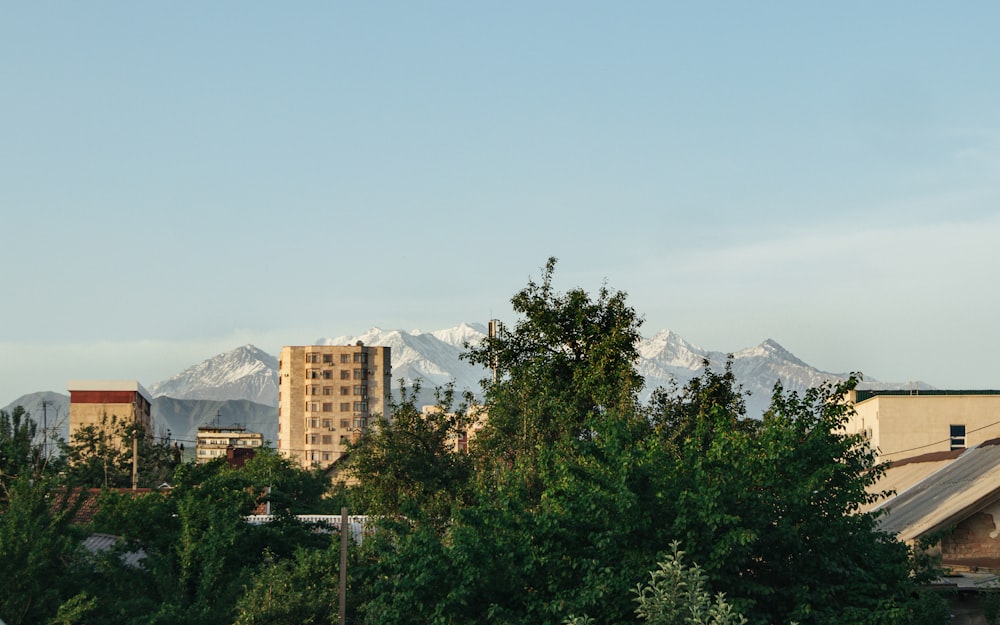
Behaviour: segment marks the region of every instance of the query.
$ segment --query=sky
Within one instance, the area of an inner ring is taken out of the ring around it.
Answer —
[[[43,389],[64,392],[70,379],[137,379],[148,387],[216,354],[250,342],[268,351],[378,327],[428,331],[496,318],[513,321],[510,298],[556,256],[556,288],[621,289],[644,319],[644,336],[668,329],[704,349],[732,352],[772,339],[815,368],[896,382],[921,380],[942,389],[1000,388],[997,275],[1000,267],[1000,4],[908,2],[429,2],[67,2],[5,3],[0,22],[0,237],[0,405]]]

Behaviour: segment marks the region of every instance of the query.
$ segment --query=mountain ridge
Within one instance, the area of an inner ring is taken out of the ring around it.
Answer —
[[[154,419],[162,411],[157,428],[170,429],[175,437],[193,440],[198,425],[205,425],[216,415],[261,427],[269,440],[276,440],[278,385],[278,358],[249,343],[205,360],[148,387],[154,398]],[[780,382],[784,389],[800,392],[824,382],[836,382],[846,379],[848,374],[822,371],[804,362],[770,337],[757,345],[732,352],[706,350],[666,329],[637,343],[637,369],[647,382],[641,397],[645,400],[656,387],[682,386],[702,372],[705,364],[721,372],[731,357],[733,371],[739,384],[749,393],[746,402],[748,415],[760,416],[768,406],[775,383]],[[453,382],[457,391],[480,392],[480,380],[489,376],[488,370],[459,358],[466,344],[474,344],[486,336],[486,326],[476,323],[462,323],[455,327],[431,331],[372,328],[360,335],[316,339],[316,345],[353,345],[359,342],[392,348],[393,388],[398,392],[401,378],[411,390],[418,380],[422,390],[417,400],[432,404],[434,388]],[[68,433],[68,396],[48,391],[23,396],[9,405],[8,409],[20,403],[38,419],[44,406]],[[884,383],[871,378],[863,383],[867,388],[934,388],[924,383]],[[231,402],[249,402],[254,408]]]

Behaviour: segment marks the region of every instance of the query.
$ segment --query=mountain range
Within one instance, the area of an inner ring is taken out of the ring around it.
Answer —
[[[158,434],[167,434],[192,446],[198,426],[214,424],[228,426],[237,423],[264,434],[266,440],[277,441],[278,359],[253,345],[245,345],[213,357],[148,387],[154,398],[152,410]],[[393,387],[398,389],[401,378],[409,386],[420,380],[422,403],[433,403],[433,389],[454,380],[456,390],[480,391],[479,381],[488,375],[488,371],[459,358],[466,343],[475,344],[487,334],[483,324],[462,324],[453,328],[431,332],[372,329],[361,335],[317,339],[314,344],[351,345],[358,343],[391,347]],[[767,407],[774,384],[780,381],[784,388],[801,392],[822,382],[844,380],[848,374],[822,371],[802,361],[770,338],[757,346],[732,352],[734,375],[748,394],[747,413],[758,417]],[[655,388],[675,383],[681,386],[702,372],[706,360],[717,372],[724,369],[728,353],[704,350],[666,329],[638,343],[638,371],[646,380],[644,399]],[[55,433],[68,438],[68,395],[47,391],[21,396],[6,408],[22,404],[41,425],[43,416]],[[923,383],[883,383],[869,379],[865,386],[883,388],[933,388]]]

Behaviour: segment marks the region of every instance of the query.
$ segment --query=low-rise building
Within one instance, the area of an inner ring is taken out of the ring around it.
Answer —
[[[856,390],[849,393],[847,399],[854,404],[855,414],[850,417],[845,427],[847,434],[862,434],[876,452],[880,460],[893,460],[931,452],[948,451],[969,448],[987,440],[1000,437],[1000,390]]]
[[[235,425],[226,427],[208,426],[199,427],[196,436],[196,463],[204,463],[220,457],[227,457],[227,449],[240,450],[253,450],[260,449],[263,445],[263,433],[248,431],[244,426]],[[246,451],[240,451],[229,455],[242,456],[246,455]]]
[[[111,427],[113,421],[129,424],[139,423],[148,437],[153,436],[152,398],[148,391],[138,382],[133,380],[72,380],[67,385],[70,396],[70,432],[71,436],[81,428],[89,426],[95,426],[101,429]]]

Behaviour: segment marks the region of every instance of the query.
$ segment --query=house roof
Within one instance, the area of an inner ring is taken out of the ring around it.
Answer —
[[[880,519],[881,530],[897,535],[899,539],[908,542],[958,522],[978,510],[1000,500],[1000,439],[993,439],[967,450],[954,460],[946,464],[875,508],[887,511]]]
[[[884,472],[868,490],[873,493],[891,492],[893,496],[906,490],[953,461],[966,451],[965,449],[951,451],[931,452],[908,458],[887,462]],[[863,512],[871,510],[882,504],[886,500],[882,499],[876,502],[861,506],[859,511]]]

